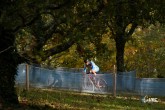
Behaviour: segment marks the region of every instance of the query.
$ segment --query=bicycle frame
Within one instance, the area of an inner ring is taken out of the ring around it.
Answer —
[[[97,77],[94,77],[93,74],[86,74],[84,75],[88,77],[85,77],[85,78],[84,82],[85,80],[84,85],[85,86],[84,89],[86,89],[90,91],[100,90],[98,91],[102,92],[106,92],[107,90],[107,84],[105,80],[101,78]]]

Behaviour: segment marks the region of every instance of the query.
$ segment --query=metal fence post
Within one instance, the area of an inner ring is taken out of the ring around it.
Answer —
[[[26,90],[29,91],[29,66],[30,65],[26,64]]]
[[[114,73],[113,77],[114,75],[113,80],[113,96],[116,97],[116,66],[114,64],[114,68],[113,75]]]

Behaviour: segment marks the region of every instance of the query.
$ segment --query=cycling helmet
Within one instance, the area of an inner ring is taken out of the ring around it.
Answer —
[[[89,59],[85,59],[84,62],[85,63],[89,62],[90,60]]]

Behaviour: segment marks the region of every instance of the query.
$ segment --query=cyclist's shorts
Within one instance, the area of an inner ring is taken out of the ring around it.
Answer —
[[[99,67],[94,67],[92,70],[96,72],[98,72],[99,71]]]

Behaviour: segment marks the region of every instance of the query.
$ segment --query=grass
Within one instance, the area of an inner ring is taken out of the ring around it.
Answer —
[[[116,98],[109,94],[108,95],[98,94],[83,93],[70,91],[60,90],[52,90],[34,89],[30,89],[28,92],[20,88],[18,88],[18,93],[19,99],[21,106],[13,110],[161,110],[165,108],[165,104],[161,102],[159,103],[142,103],[139,99],[138,97],[128,96],[127,97],[123,96],[117,96]]]

